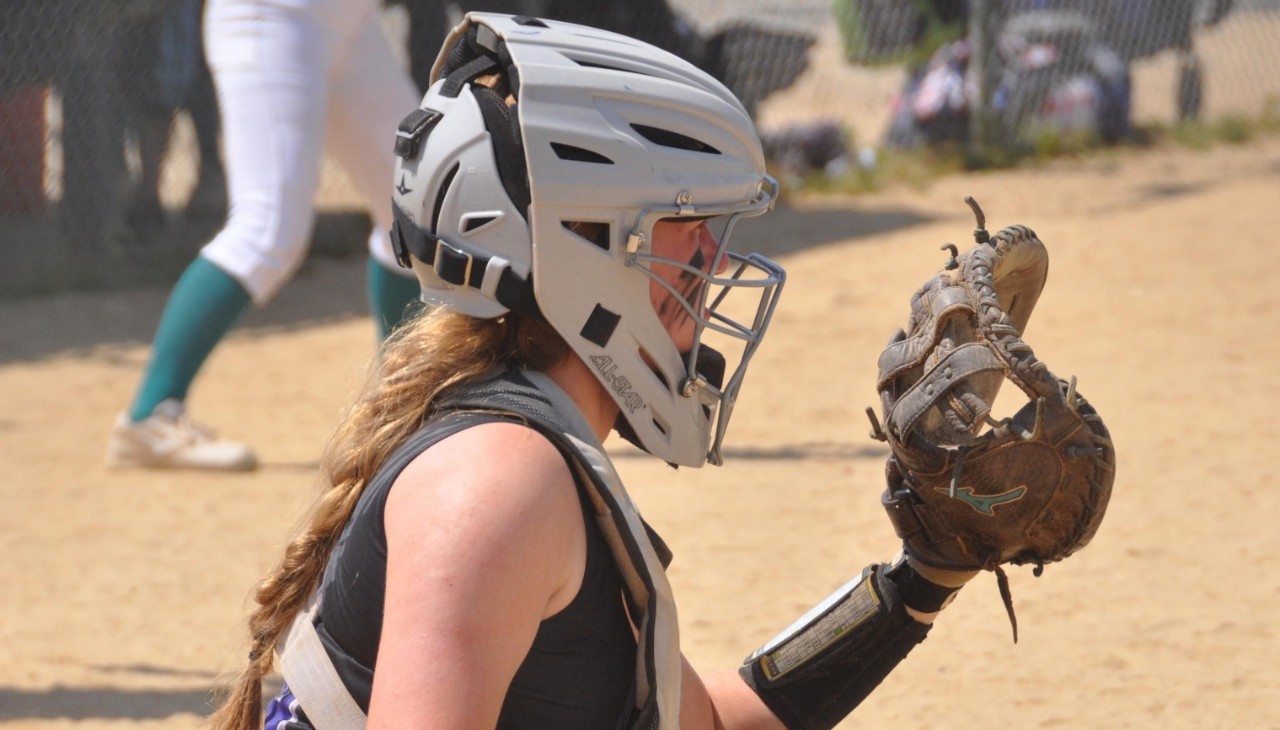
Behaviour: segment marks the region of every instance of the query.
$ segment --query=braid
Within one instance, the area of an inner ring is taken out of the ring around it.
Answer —
[[[248,620],[250,643],[248,661],[226,698],[211,718],[212,727],[222,730],[248,730],[262,725],[262,680],[272,671],[276,647],[318,586],[331,551],[367,485],[384,461],[399,444],[421,427],[431,404],[446,390],[475,380],[502,362],[541,370],[564,357],[569,349],[545,321],[512,315],[492,320],[481,320],[441,310],[422,315],[396,330],[387,341],[372,380],[367,384],[326,448],[321,466],[326,487],[314,506],[303,534],[290,543],[278,565],[254,592],[255,609]]]

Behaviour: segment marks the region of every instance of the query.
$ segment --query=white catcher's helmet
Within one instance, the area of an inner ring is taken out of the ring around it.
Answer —
[[[730,254],[726,247],[734,220],[767,212],[776,201],[777,184],[768,174],[754,124],[738,100],[718,81],[680,58],[634,39],[584,26],[518,16],[471,12],[445,43],[421,106],[407,117],[398,130],[394,241],[399,259],[418,274],[424,301],[487,319],[512,311],[543,316],[590,368],[621,408],[621,430],[651,453],[676,465],[720,464],[720,445],[747,365],[765,333],[786,276],[781,268],[763,256]],[[661,219],[714,216],[727,220],[712,267],[651,256],[651,228]],[[697,335],[692,352],[679,353],[651,304],[652,264],[671,264],[699,277],[702,284],[688,300],[667,286],[695,320]],[[726,362],[701,341],[709,331],[732,343],[738,363],[725,380]],[[569,229],[581,222],[608,233],[594,241]],[[472,81],[495,72],[506,78],[496,91]],[[513,109],[503,101],[508,93],[517,100]]]

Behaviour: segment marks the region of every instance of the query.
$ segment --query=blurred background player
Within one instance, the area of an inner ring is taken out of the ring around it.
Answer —
[[[296,270],[307,252],[315,217],[314,206],[322,159],[327,152],[349,174],[375,222],[369,242],[368,289],[379,336],[385,336],[419,294],[417,283],[396,266],[387,238],[394,158],[389,140],[406,109],[412,109],[419,96],[407,71],[398,62],[381,25],[379,0],[208,0],[205,17],[205,50],[218,92],[230,210],[225,226],[185,271],[171,293],[155,333],[150,361],[131,407],[119,416],[109,436],[108,463],[115,466],[174,467],[242,470],[256,467],[256,455],[248,445],[222,439],[188,419],[184,405],[192,382],[210,353],[249,304],[266,305]]]
[[[226,179],[219,148],[220,133],[216,95],[203,48],[202,23],[204,0],[173,0],[126,27],[118,53],[133,60],[127,68],[121,68],[122,80],[131,92],[124,116],[138,150],[139,174],[125,207],[124,224],[138,243],[154,243],[157,236],[163,235],[166,217],[161,198],[162,191],[161,168],[175,137],[174,118],[179,111],[186,110],[191,118],[198,150],[199,173],[182,215],[222,219],[226,214]]]

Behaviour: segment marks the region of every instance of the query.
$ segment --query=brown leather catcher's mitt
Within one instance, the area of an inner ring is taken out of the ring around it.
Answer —
[[[971,198],[965,198],[978,219],[975,246],[959,256],[951,243],[951,260],[913,296],[907,331],[898,330],[879,358],[878,389],[882,404],[883,429],[869,407],[874,435],[892,448],[886,470],[888,483],[882,501],[909,557],[940,569],[995,570],[1012,620],[1012,609],[1001,564],[1035,564],[1038,576],[1045,563],[1061,560],[1087,544],[1097,531],[1108,503],[1114,477],[1115,451],[1101,418],[1070,382],[1058,378],[1037,358],[1021,336],[1044,285],[1048,267],[1047,250],[1031,229],[1015,224],[989,237],[981,210]],[[996,422],[989,414],[1004,380],[1012,381],[1030,400],[1011,417]]]

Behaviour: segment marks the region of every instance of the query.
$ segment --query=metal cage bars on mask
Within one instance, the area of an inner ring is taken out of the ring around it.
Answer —
[[[760,216],[772,209],[777,200],[778,184],[770,175],[762,177],[758,196],[744,206],[694,205],[689,197],[681,195],[674,206],[653,206],[642,211],[627,241],[626,266],[637,268],[663,289],[691,318],[696,327],[692,348],[685,355],[686,377],[678,389],[683,397],[696,397],[709,411],[714,424],[707,461],[715,466],[722,463],[720,448],[748,365],[762,341],[770,323],[785,282],[785,272],[781,266],[759,253],[739,254],[729,251],[729,242],[739,218]],[[685,262],[644,252],[651,239],[653,226],[660,220],[710,218],[728,216],[711,264],[704,268]],[[698,369],[704,347],[702,336],[706,329],[745,343],[737,366],[724,384],[712,384]],[[732,290],[745,288],[760,289],[760,296],[749,325],[720,311],[720,306]],[[688,296],[651,269],[654,264],[671,266],[699,280],[696,298]],[[726,260],[735,268],[725,277],[716,273]],[[708,304],[708,295],[713,287],[719,289]]]

